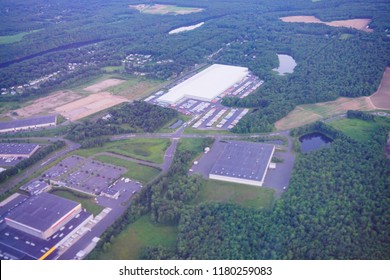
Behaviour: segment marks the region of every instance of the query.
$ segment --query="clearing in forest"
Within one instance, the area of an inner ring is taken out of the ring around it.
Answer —
[[[54,112],[54,109],[63,105],[74,101],[82,97],[82,96],[71,91],[64,90],[66,91],[58,91],[48,96],[37,99],[30,104],[26,106],[16,110],[15,111],[20,117],[25,118],[33,116],[50,114]]]
[[[281,130],[291,129],[329,117],[345,113],[349,110],[355,110],[366,111],[375,110],[376,108],[372,103],[369,97],[349,98],[343,97],[333,101],[311,104],[299,105],[291,112],[285,117],[275,123],[276,129]]]
[[[387,67],[382,78],[381,83],[378,89],[370,98],[374,106],[375,106],[379,109],[383,109],[390,110],[390,67]]]
[[[64,105],[56,108],[55,111],[60,114],[72,121],[75,121],[103,110],[114,106],[121,103],[128,101],[126,98],[118,96],[113,95],[108,92],[100,92]]]
[[[129,5],[130,8],[135,9],[141,12],[142,13],[148,14],[167,15],[182,15],[200,12],[201,12],[205,9],[200,8],[188,7],[183,7],[172,5],[155,4],[151,5],[145,4],[140,4],[138,5]]]
[[[328,22],[322,21],[319,19],[313,16],[290,16],[288,17],[281,17],[280,19],[285,22],[289,22],[291,23],[295,22],[310,23],[319,23],[334,27],[344,27],[351,28],[367,32],[371,32],[374,30],[367,27],[371,23],[371,19],[357,19],[341,20]]]
[[[106,89],[120,84],[125,82],[125,80],[115,79],[107,79],[92,85],[85,88],[84,89],[84,90],[89,92],[96,93],[100,92]]]

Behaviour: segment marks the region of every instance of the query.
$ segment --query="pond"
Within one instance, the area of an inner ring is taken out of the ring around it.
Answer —
[[[328,137],[323,134],[315,132],[316,133],[312,133],[304,135],[299,138],[299,140],[301,143],[301,152],[306,153],[329,147],[331,142],[333,141],[332,139]]]
[[[194,25],[181,27],[173,30],[169,31],[169,34],[174,34],[182,32],[194,30],[194,29],[198,28],[204,24],[204,22],[199,23]]]
[[[283,75],[291,73],[293,73],[294,69],[295,68],[297,64],[295,60],[291,56],[283,54],[276,54],[278,55],[279,63],[279,67],[272,70],[279,72],[278,73],[279,75]]]

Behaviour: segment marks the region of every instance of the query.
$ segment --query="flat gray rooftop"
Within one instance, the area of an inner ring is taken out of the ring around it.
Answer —
[[[17,222],[39,230],[43,232],[50,228],[54,224],[66,214],[77,206],[79,205],[79,203],[54,195],[47,193],[42,193],[32,197],[26,201],[18,207],[16,207],[14,211],[7,216],[7,218]]]
[[[42,116],[38,117],[24,119],[5,122],[0,122],[0,130],[13,128],[17,128],[29,126],[39,125],[53,123],[56,121],[56,116]]]
[[[219,156],[211,170],[210,174],[257,181],[261,181],[266,171],[268,163],[273,153],[274,146],[272,145],[248,142],[230,141],[225,146],[223,151]]]
[[[22,144],[16,143],[0,143],[0,154],[4,154],[5,155],[9,154],[21,155],[29,154],[39,145],[35,144],[21,143]]]

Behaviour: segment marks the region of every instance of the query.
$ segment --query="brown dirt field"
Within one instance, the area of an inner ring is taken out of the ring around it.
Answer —
[[[279,130],[283,130],[295,128],[325,118],[345,113],[349,110],[354,110],[369,111],[377,109],[372,103],[369,97],[360,97],[358,98],[339,98],[334,101],[311,104],[302,105],[298,106],[285,117],[275,123],[275,127]]]
[[[127,99],[119,96],[115,96],[107,92],[100,92],[102,93],[93,94],[89,96],[70,103],[59,107],[55,109],[56,112],[68,118],[72,121],[75,121],[95,113],[127,101]]]
[[[280,18],[282,21],[287,22],[292,22],[313,23],[320,23],[325,24],[329,26],[336,27],[343,27],[352,28],[367,32],[371,32],[374,30],[366,27],[367,26],[371,23],[371,19],[357,19],[343,20],[327,22],[322,21],[319,19],[313,16],[292,16],[290,17],[284,17]]]
[[[71,91],[58,91],[48,96],[37,99],[33,103],[15,111],[19,116],[24,118],[39,115],[41,115],[53,112],[55,108],[76,100],[82,96]]]
[[[125,82],[125,80],[115,79],[107,79],[105,80],[92,85],[85,88],[84,89],[84,90],[89,92],[96,93],[100,92],[110,87],[118,85],[124,82]]]
[[[390,110],[390,67],[387,67],[384,73],[382,78],[381,83],[377,91],[370,98],[374,106],[375,106],[379,109],[383,109]]]

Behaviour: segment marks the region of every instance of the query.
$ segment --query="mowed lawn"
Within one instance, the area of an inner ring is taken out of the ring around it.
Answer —
[[[150,181],[156,177],[161,171],[161,170],[151,167],[143,165],[133,162],[118,158],[104,155],[100,155],[95,157],[95,159],[102,162],[124,167],[128,169],[128,172],[123,175],[124,177],[128,177],[134,180],[139,181],[144,184],[148,183]]]
[[[99,255],[98,259],[107,260],[130,260],[139,259],[139,255],[143,247],[152,246],[159,246],[169,248],[174,248],[176,244],[177,232],[177,228],[172,226],[162,226],[151,223],[148,216],[143,216],[134,223],[130,225],[112,240],[110,248],[105,252]]]
[[[350,137],[358,141],[364,142],[369,141],[373,137],[377,130],[380,125],[386,125],[390,130],[390,120],[383,118],[376,118],[376,122],[365,121],[358,119],[345,119],[341,119],[328,123],[333,127],[341,131]]]
[[[75,195],[76,192],[72,190],[56,189],[53,190],[49,192],[60,197],[68,199],[77,202],[81,203],[84,208],[95,216],[100,213],[103,209],[103,207],[95,203],[94,199],[93,197],[86,194],[81,193],[77,193],[77,195]]]
[[[78,150],[76,153],[81,156],[90,157],[103,152],[109,152],[133,158],[156,163],[163,163],[165,150],[167,149],[170,144],[170,139],[144,139],[138,138],[136,139],[130,139],[115,141],[104,144],[104,146],[95,148]]]
[[[207,180],[204,186],[202,186],[197,196],[192,202],[194,204],[205,202],[223,202],[234,203],[246,207],[257,209],[266,209],[270,208],[274,199],[274,190],[267,188],[246,185],[220,181],[214,180]]]

